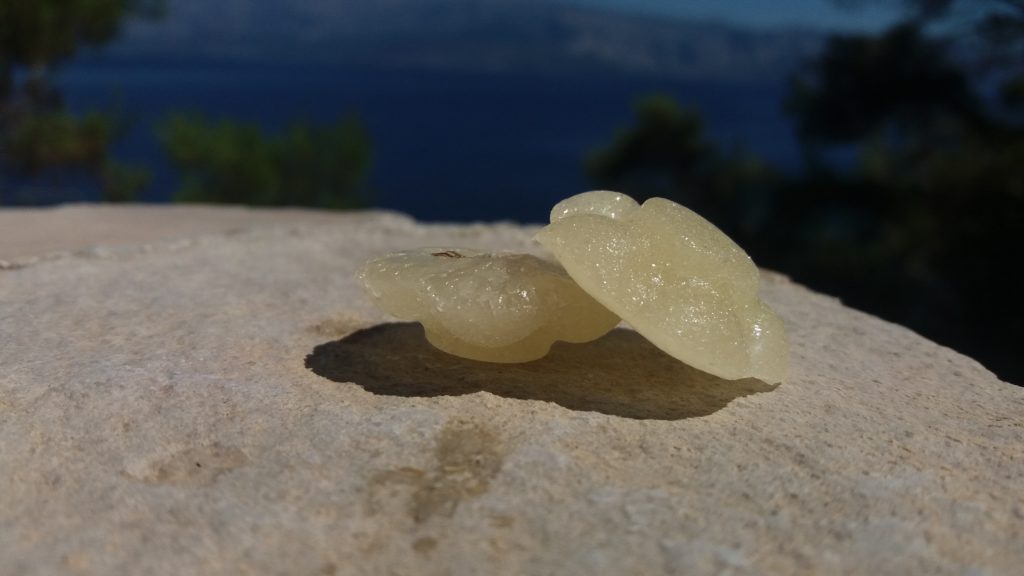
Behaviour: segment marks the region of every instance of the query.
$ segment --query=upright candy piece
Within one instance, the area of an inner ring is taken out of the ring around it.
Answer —
[[[663,198],[653,198],[640,205],[627,195],[599,190],[574,196],[557,204],[551,212],[551,223],[539,232],[536,239],[552,252],[579,286],[665,352],[694,367],[726,379],[753,377],[772,384],[785,379],[788,367],[788,340],[783,323],[758,297],[759,271],[744,251],[715,226],[687,208]]]
[[[368,262],[359,273],[366,289],[379,307],[399,318],[422,322],[428,340],[437,348],[461,357],[490,362],[523,362],[544,357],[554,341],[584,342],[599,338],[617,325],[620,319],[580,289],[559,265],[526,254],[491,254],[467,249],[421,249],[390,254]]]

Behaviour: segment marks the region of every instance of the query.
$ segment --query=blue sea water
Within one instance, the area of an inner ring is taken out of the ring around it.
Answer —
[[[633,103],[641,96],[655,92],[669,94],[702,112],[711,138],[726,148],[742,147],[783,169],[796,169],[800,160],[790,120],[781,111],[785,83],[750,83],[676,80],[630,76],[596,77],[366,69],[332,69],[236,66],[139,66],[91,64],[74,65],[62,71],[57,83],[73,111],[115,107],[130,120],[130,126],[114,149],[117,159],[147,165],[156,175],[144,201],[169,201],[177,184],[176,175],[163,156],[153,132],[154,124],[173,111],[196,111],[214,119],[227,118],[256,122],[269,130],[279,130],[294,120],[329,122],[351,113],[361,116],[373,139],[374,157],[370,183],[376,206],[400,210],[425,220],[495,220],[544,221],[553,202],[589,187],[582,168],[585,157],[631,123]]]

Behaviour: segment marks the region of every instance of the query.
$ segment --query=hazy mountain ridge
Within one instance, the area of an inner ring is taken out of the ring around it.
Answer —
[[[303,2],[226,0],[212,4],[201,0],[178,0],[169,4],[167,17],[157,22],[135,21],[128,24],[121,39],[103,52],[103,61],[159,61],[265,63],[357,64],[362,65],[504,71],[568,72],[586,70],[612,70],[680,77],[742,78],[779,77],[819,50],[825,34],[807,30],[765,31],[742,30],[721,24],[637,15],[539,0],[397,0],[332,2],[328,0],[308,0]]]

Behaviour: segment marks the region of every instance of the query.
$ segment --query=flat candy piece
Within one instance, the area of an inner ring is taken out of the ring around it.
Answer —
[[[509,363],[533,360],[545,356],[554,341],[584,342],[599,338],[617,325],[620,319],[586,294],[558,264],[525,254],[491,254],[473,250],[436,248],[396,252],[368,262],[359,274],[366,289],[379,307],[399,318],[422,322],[428,340],[437,348],[455,355],[481,361]]]
[[[634,327],[638,332],[668,354],[692,366],[725,379],[753,377],[769,383],[781,382],[787,376],[789,343],[782,321],[758,297],[759,272],[747,254],[718,228],[689,209],[663,198],[653,198],[640,205],[627,195],[598,190],[577,195],[560,202],[551,212],[551,223],[539,232],[536,239],[552,252],[573,279],[595,299]]]

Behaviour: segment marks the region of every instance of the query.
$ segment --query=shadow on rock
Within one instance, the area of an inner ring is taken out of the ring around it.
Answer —
[[[468,394],[483,391],[508,398],[548,401],[573,410],[598,412],[627,418],[673,420],[709,415],[724,407],[733,399],[775,389],[756,379],[724,380],[692,368],[667,355],[632,330],[616,329],[598,340],[583,344],[555,343],[550,354],[540,360],[519,364],[494,364],[464,359],[441,352],[428,343],[419,324],[393,322],[358,331],[340,340],[319,345],[306,357],[305,366],[318,375],[337,382],[354,383],[375,394],[405,397],[428,397]]]

